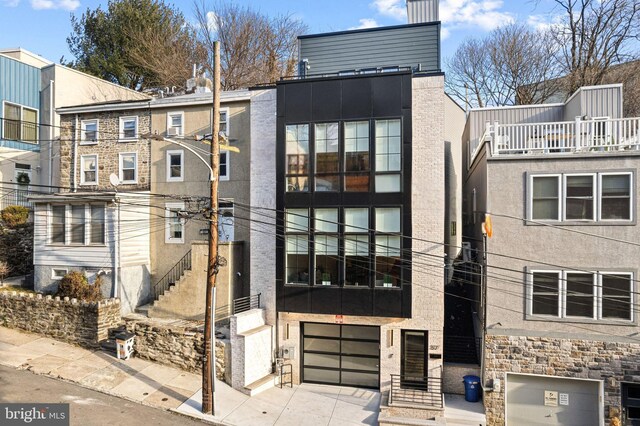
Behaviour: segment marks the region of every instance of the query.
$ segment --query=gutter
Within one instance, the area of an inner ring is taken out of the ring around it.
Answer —
[[[77,177],[76,168],[77,164],[78,142],[78,123],[79,117],[76,113],[74,123],[74,146],[73,163],[72,167],[73,177],[72,188],[72,192],[77,192]]]
[[[120,249],[120,200],[115,197],[113,201],[117,204],[117,219],[113,229],[114,233],[114,251],[113,284],[113,297],[118,299],[119,295],[119,279],[120,265],[119,261]]]

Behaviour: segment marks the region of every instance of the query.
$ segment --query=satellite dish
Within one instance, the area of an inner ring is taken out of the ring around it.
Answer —
[[[109,178],[109,180],[112,186],[116,187],[120,184],[120,180],[118,176],[114,173],[112,173]]]

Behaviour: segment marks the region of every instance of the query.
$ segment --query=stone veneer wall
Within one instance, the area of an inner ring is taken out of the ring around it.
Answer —
[[[640,383],[640,344],[540,337],[508,336],[487,335],[485,346],[485,383],[497,378],[504,382],[506,372],[545,375],[557,377],[604,380],[604,396],[605,418],[608,419],[611,408],[621,408],[621,381]],[[505,388],[503,384],[499,392],[488,392],[484,394],[487,425],[505,425],[505,412],[504,399]]]
[[[123,318],[126,330],[136,335],[134,344],[135,356],[162,364],[178,368],[196,374],[201,374],[204,348],[204,333],[196,327],[183,327],[167,324],[163,324],[153,321],[130,318]],[[215,359],[216,363],[216,375],[219,380],[224,380],[225,372],[225,348],[227,341],[216,339]]]
[[[80,137],[80,132],[74,133],[75,125],[75,115],[71,114],[62,116],[61,120],[60,149],[60,186],[64,189],[72,187],[75,173],[78,188],[83,191],[101,191],[114,189],[109,180],[111,174],[119,175],[119,153],[137,152],[137,184],[121,184],[117,189],[121,191],[132,190],[149,190],[151,169],[150,158],[150,140],[140,137],[135,140],[119,142],[118,138],[120,117],[131,116],[138,116],[138,135],[151,134],[151,116],[149,111],[141,110],[92,113],[87,113],[79,116],[77,124],[79,128],[82,120],[98,119],[98,144],[86,144],[78,143],[77,163],[74,169],[74,140]],[[98,154],[98,185],[81,185],[80,168],[81,155]]]
[[[53,297],[30,293],[0,292],[0,326],[21,329],[55,339],[90,348],[97,348],[100,341],[107,339],[109,330],[117,326],[121,320],[120,313],[120,303],[118,299],[109,299],[96,303],[81,302],[76,299]]]

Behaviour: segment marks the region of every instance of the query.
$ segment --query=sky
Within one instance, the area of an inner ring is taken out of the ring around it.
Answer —
[[[66,41],[71,32],[70,18],[72,14],[80,17],[86,9],[106,8],[108,1],[92,0],[0,0],[0,48],[21,47],[58,63],[63,55],[66,60],[72,59]],[[310,33],[317,33],[380,26],[407,24],[405,0],[231,0],[244,5],[249,5],[268,15],[292,14],[307,24]],[[444,60],[452,55],[459,43],[467,38],[481,36],[499,26],[516,20],[526,22],[534,28],[552,22],[554,0],[440,0],[440,19],[442,23],[442,52]],[[193,19],[193,0],[164,1],[175,5],[189,20]]]

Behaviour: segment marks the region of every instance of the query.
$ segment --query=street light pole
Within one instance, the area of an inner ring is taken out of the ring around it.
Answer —
[[[211,152],[211,163],[212,177],[210,185],[210,210],[211,214],[209,222],[209,249],[206,294],[205,324],[204,337],[205,350],[203,362],[202,383],[202,412],[206,414],[214,414],[215,343],[214,338],[215,317],[214,319],[215,288],[218,265],[218,232],[217,228],[218,218],[219,151],[220,109],[220,55],[219,42],[215,40],[214,45],[213,106]]]

